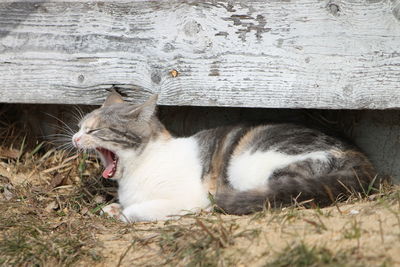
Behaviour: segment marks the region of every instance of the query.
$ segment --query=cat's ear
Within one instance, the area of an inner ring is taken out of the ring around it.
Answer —
[[[111,91],[110,92],[102,106],[102,107],[106,107],[117,103],[122,103],[125,101],[121,98],[123,97],[113,88],[109,90]]]
[[[151,117],[156,113],[158,94],[152,94],[147,101],[138,107],[128,113],[128,116],[131,118],[135,117],[137,120],[146,122],[150,121]]]

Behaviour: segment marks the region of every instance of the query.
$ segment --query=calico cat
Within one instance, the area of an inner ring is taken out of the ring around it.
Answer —
[[[355,192],[364,193],[373,186],[376,176],[374,168],[364,154],[352,145],[324,134],[315,130],[292,124],[273,124],[254,127],[237,126],[223,127],[201,131],[193,136],[181,138],[173,137],[156,117],[156,106],[157,96],[150,97],[144,104],[136,105],[125,102],[116,91],[112,91],[103,105],[85,116],[79,124],[80,129],[73,137],[72,141],[75,147],[97,151],[105,168],[102,174],[104,178],[117,180],[119,184],[118,195],[120,204],[115,203],[104,207],[104,212],[126,222],[164,220],[176,215],[210,209],[212,198],[220,209],[229,214],[246,214],[263,209],[267,206],[277,207],[304,202],[310,202],[320,206],[326,206]]]

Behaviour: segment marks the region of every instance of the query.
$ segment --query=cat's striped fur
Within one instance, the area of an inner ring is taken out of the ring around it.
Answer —
[[[236,214],[246,214],[262,209],[267,205],[274,207],[306,202],[321,206],[329,205],[334,201],[343,199],[354,192],[368,192],[375,180],[376,173],[369,160],[354,146],[315,130],[292,124],[275,124],[252,127],[246,126],[223,127],[201,131],[193,136],[185,138],[174,138],[155,116],[156,98],[152,97],[141,106],[123,102],[122,98],[114,91],[110,95],[103,106],[89,114],[82,120],[79,132],[74,135],[73,142],[76,147],[97,150],[105,166],[104,177],[119,181],[119,204],[113,204],[105,208],[105,212],[126,221],[158,220],[189,211],[196,211],[209,208],[211,203],[208,194],[212,194],[218,207],[227,213]]]
[[[316,204],[324,206],[355,192],[367,192],[375,178],[376,172],[368,159],[355,147],[315,130],[292,124],[274,124],[254,127],[226,127],[203,131],[194,136],[201,145],[201,156],[203,169],[202,176],[203,181],[209,184],[210,191],[215,195],[218,206],[228,213],[244,214],[261,209],[267,202],[274,207],[312,200]]]

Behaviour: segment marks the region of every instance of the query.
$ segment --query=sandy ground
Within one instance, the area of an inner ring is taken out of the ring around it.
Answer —
[[[392,265],[400,264],[400,249],[399,240],[400,236],[399,219],[390,209],[399,209],[396,205],[382,205],[372,202],[341,206],[341,213],[335,208],[326,208],[317,212],[313,210],[298,210],[276,214],[271,214],[267,212],[259,217],[255,216],[234,217],[225,215],[219,219],[212,215],[203,215],[198,218],[205,223],[216,238],[223,239],[217,227],[213,227],[213,224],[222,225],[227,229],[231,229],[230,236],[226,241],[226,245],[217,244],[221,251],[219,256],[210,255],[213,263],[220,265],[261,266],[273,262],[278,256],[291,257],[289,252],[286,256],[284,252],[301,244],[305,244],[311,247],[328,249],[332,255],[344,254],[344,259],[339,259],[340,263],[353,266],[358,264],[363,265],[377,266],[385,264]],[[160,244],[162,238],[164,222],[157,224],[135,224],[126,233],[108,231],[97,236],[108,252],[100,266],[111,266],[119,262],[121,266],[162,264],[168,261],[168,257],[174,257],[174,253],[166,256]],[[182,219],[168,223],[167,227],[174,225],[178,228],[192,229],[199,228],[195,218],[182,218]],[[178,237],[170,242],[176,242],[178,246],[186,247],[191,243],[195,244],[197,241],[195,236],[182,238]],[[194,259],[189,255],[178,261],[180,265],[192,264]],[[137,244],[134,240],[140,240]]]
[[[67,156],[54,151],[49,154],[25,154],[22,158],[18,151],[7,150],[3,155],[0,167],[0,266],[16,265],[23,266],[37,264],[41,266],[87,265],[94,266],[153,266],[157,265],[192,266],[400,266],[400,189],[396,187],[370,197],[322,209],[287,208],[282,210],[269,210],[246,216],[234,216],[217,213],[189,214],[178,219],[163,222],[126,224],[99,216],[99,209],[113,199],[112,186],[106,185],[98,178],[99,166],[97,162],[81,156]]]

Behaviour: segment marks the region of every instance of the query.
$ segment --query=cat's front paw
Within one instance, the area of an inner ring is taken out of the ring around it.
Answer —
[[[108,205],[104,207],[103,207],[100,213],[101,215],[105,215],[108,217],[117,218],[115,219],[121,220],[122,214],[122,208],[120,204],[116,203],[113,203]]]

